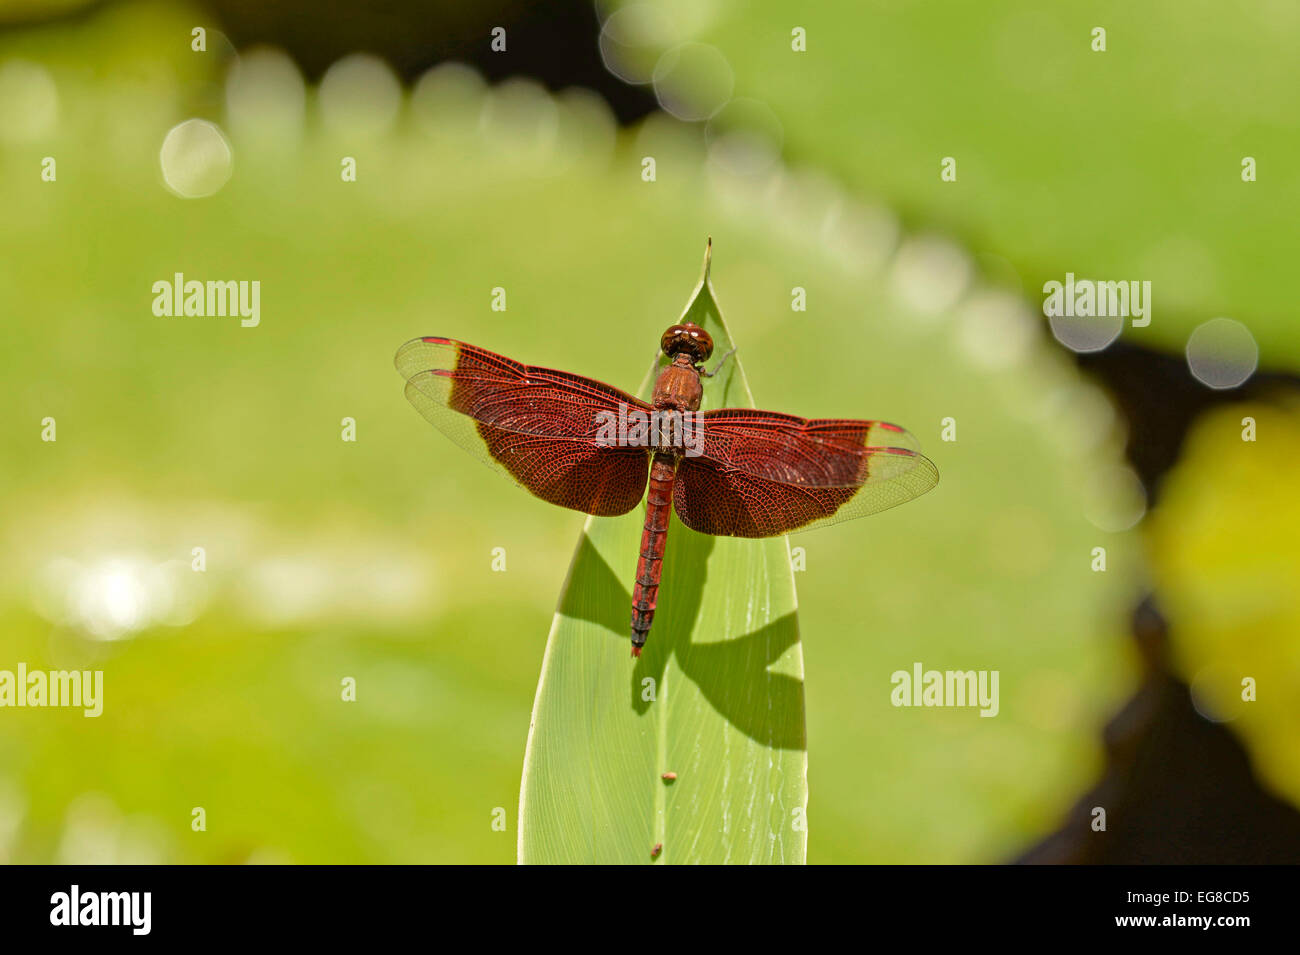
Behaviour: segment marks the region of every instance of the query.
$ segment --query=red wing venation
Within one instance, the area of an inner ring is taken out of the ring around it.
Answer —
[[[920,496],[938,483],[938,472],[932,462],[915,450],[915,438],[898,426],[876,421],[836,419],[809,419],[749,409],[725,409],[701,414],[703,439],[701,456],[682,458],[674,490],[674,509],[683,524],[703,533],[741,537],[765,537],[814,528],[872,514]]]
[[[602,516],[627,513],[643,498],[648,472],[648,449],[598,444],[598,412],[620,413],[620,404],[649,413],[652,406],[618,389],[586,377],[523,364],[474,346],[439,337],[410,341],[397,352],[396,366],[407,381],[406,396],[422,415],[463,448],[548,502]],[[764,537],[813,528],[874,513],[923,495],[938,482],[937,468],[917,450],[913,436],[897,426],[877,421],[803,418],[748,409],[725,409],[701,413],[703,444],[700,455],[682,457],[673,491],[674,510],[685,525],[703,533],[742,537]]]
[[[647,449],[597,445],[598,411],[618,413],[620,403],[647,411],[648,404],[611,386],[577,375],[523,364],[471,345],[443,338],[422,338],[405,343],[398,352],[394,364],[407,381],[406,396],[422,415],[462,448],[504,473],[538,497],[561,506],[602,516],[627,513],[643,499],[648,473]]]

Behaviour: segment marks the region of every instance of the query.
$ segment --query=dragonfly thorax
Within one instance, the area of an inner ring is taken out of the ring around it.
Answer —
[[[653,404],[656,409],[668,409],[680,411],[698,411],[702,400],[703,390],[699,372],[690,361],[688,357],[677,355],[672,364],[664,368],[660,373],[653,392]]]

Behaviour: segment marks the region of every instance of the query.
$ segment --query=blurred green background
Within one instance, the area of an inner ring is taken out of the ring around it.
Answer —
[[[808,22],[808,53],[790,50],[790,17],[771,6],[653,5],[619,27],[609,4],[575,42],[626,74],[687,42],[722,52],[732,78],[723,97],[714,57],[657,84],[658,99],[681,116],[722,107],[710,124],[612,110],[598,93],[524,78],[492,83],[471,66],[347,56],[319,77],[282,51],[238,39],[239,5],[110,4],[46,23],[24,12],[0,38],[0,298],[6,310],[0,563],[0,666],[103,668],[104,716],[54,709],[0,709],[0,858],[9,861],[513,862],[523,748],[546,634],[583,517],[535,501],[460,452],[408,408],[390,358],[405,339],[436,333],[634,390],[695,280],[704,236],[714,237],[713,280],[760,407],[806,415],[884,417],[914,430],[943,475],[936,491],[903,509],[791,540],[807,559],[798,584],[808,723],[810,862],[968,862],[1010,859],[1049,833],[1107,769],[1100,729],[1143,677],[1127,634],[1130,608],[1153,583],[1167,595],[1184,677],[1269,669],[1276,681],[1247,719],[1226,714],[1272,790],[1297,800],[1295,600],[1271,569],[1295,559],[1294,536],[1277,537],[1275,509],[1294,522],[1297,504],[1277,493],[1256,520],[1208,527],[1223,499],[1254,507],[1300,457],[1290,399],[1252,393],[1267,458],[1240,440],[1237,411],[1204,419],[1171,495],[1143,521],[1149,495],[1124,457],[1131,423],[1044,327],[1037,288],[1067,271],[1156,281],[1155,318],[1140,346],[1175,355],[1199,321],[1225,313],[1247,323],[1272,374],[1298,364],[1281,271],[1290,260],[1296,177],[1262,158],[1260,183],[1241,183],[1238,151],[1272,158],[1296,144],[1294,67],[1281,51],[1300,29],[1284,5],[1260,7],[1272,30],[1179,16],[1171,5],[1079,13],[1024,4],[840,7]],[[1001,715],[890,707],[890,674],[918,660],[928,668],[1000,670]],[[185,277],[261,282],[261,322],[153,315],[153,282]],[[1209,77],[1245,70],[1254,91],[1230,138],[1219,121],[1241,101],[1215,86],[1188,107],[1168,71],[1209,57]],[[488,24],[505,6],[456,23],[469,58],[486,58]],[[1103,65],[1087,49],[1090,20],[1115,24]],[[939,182],[939,157],[958,156],[958,182]],[[807,290],[807,312],[791,311],[793,288]],[[202,806],[208,830],[191,831],[191,809]],[[57,442],[41,441],[44,418],[56,419]],[[1206,146],[1200,123],[1230,140]]]

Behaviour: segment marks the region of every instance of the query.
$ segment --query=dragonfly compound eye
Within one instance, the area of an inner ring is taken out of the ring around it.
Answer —
[[[696,363],[706,361],[713,352],[713,342],[710,335],[701,327],[691,322],[672,325],[664,334],[661,341],[661,349],[670,358],[682,351],[690,355]]]

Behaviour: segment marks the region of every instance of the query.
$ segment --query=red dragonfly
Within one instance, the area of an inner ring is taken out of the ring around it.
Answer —
[[[871,514],[916,498],[936,485],[939,472],[904,429],[881,421],[805,418],[745,408],[699,411],[703,393],[704,364],[713,352],[713,340],[701,326],[687,322],[673,325],[662,335],[661,348],[670,361],[658,375],[651,403],[585,376],[528,365],[460,341],[435,337],[414,339],[399,348],[394,363],[407,382],[405,394],[422,415],[454,442],[546,502],[598,516],[624,515],[646,497],[646,514],[634,589],[631,625],[633,655],[638,657],[650,631],[657,600],[671,507],[685,526],[702,533],[748,538],[777,536]]]

